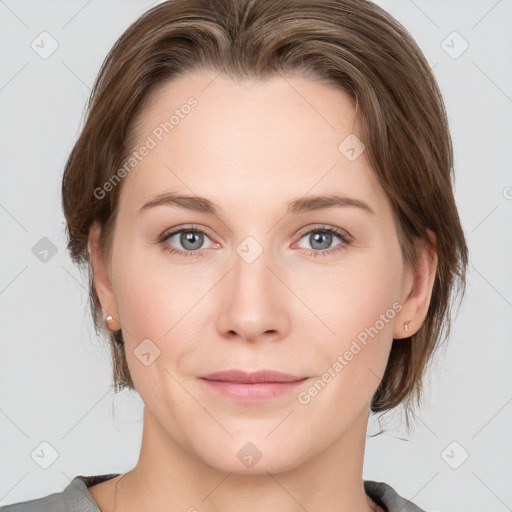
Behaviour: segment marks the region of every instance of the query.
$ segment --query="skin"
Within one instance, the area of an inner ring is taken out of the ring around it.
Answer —
[[[260,83],[238,83],[216,73],[193,72],[159,89],[144,109],[138,123],[136,150],[150,133],[192,95],[199,104],[124,178],[110,267],[98,250],[98,226],[91,227],[89,245],[95,283],[105,316],[112,314],[111,329],[123,328],[128,364],[137,390],[144,402],[143,435],[139,461],[118,485],[116,510],[198,510],[215,512],[241,510],[294,512],[300,508],[330,512],[378,510],[363,492],[362,467],[370,403],[384,372],[393,340],[412,335],[420,328],[428,310],[437,262],[436,254],[420,246],[419,264],[415,272],[404,266],[389,201],[363,154],[351,162],[337,148],[354,129],[355,106],[347,95],[332,86],[298,75],[277,76]],[[209,389],[197,376],[230,368],[276,370],[310,378],[293,392],[258,404],[241,403]],[[298,393],[311,387],[365,328],[371,326],[398,301],[402,308],[307,405],[297,401]],[[364,200],[375,213],[349,205],[286,215],[287,203],[301,196],[336,194]],[[218,216],[166,204],[137,213],[141,206],[162,192],[203,196],[220,206]],[[167,252],[170,248],[199,252],[181,244],[179,234],[159,243],[158,236],[192,222],[206,233],[197,258]],[[102,511],[113,511],[116,478],[88,488]],[[320,223],[347,231],[353,240],[346,245],[336,235],[318,250],[311,238]],[[264,250],[250,265],[236,252],[236,247],[250,234]],[[160,355],[147,367],[134,354],[135,348],[147,337],[160,349]],[[263,454],[253,467],[245,467],[236,454],[249,441]],[[311,253],[323,250],[326,255],[314,257]],[[409,321],[409,332],[403,332],[404,321]]]

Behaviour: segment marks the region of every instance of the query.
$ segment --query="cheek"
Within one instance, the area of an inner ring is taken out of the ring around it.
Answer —
[[[337,345],[344,343],[375,324],[384,315],[391,320],[396,312],[396,302],[399,297],[402,267],[399,255],[393,249],[387,253],[383,249],[359,254],[348,255],[345,261],[336,266],[318,268],[296,269],[288,275],[287,281],[302,300],[307,309],[301,319],[310,318],[313,323],[317,323],[325,340],[330,340]],[[379,330],[389,332],[392,322],[378,323]]]
[[[137,389],[143,393],[145,388],[151,388],[154,393],[158,388],[157,380],[170,378],[165,369],[173,373],[194,349],[194,343],[201,339],[201,322],[204,318],[206,304],[208,300],[208,291],[213,288],[216,276],[208,275],[197,266],[188,266],[172,265],[166,261],[164,252],[152,261],[142,252],[131,249],[123,253],[131,256],[119,258],[114,268],[115,293],[119,316],[122,324],[129,369]]]
[[[326,436],[339,431],[356,418],[359,413],[369,408],[371,400],[381,382],[387,363],[392,344],[393,322],[401,306],[396,300],[398,287],[393,273],[371,272],[367,266],[357,278],[355,272],[333,276],[325,295],[330,297],[318,311],[321,318],[335,334],[323,329],[326,334],[319,339],[315,351],[319,360],[317,378],[300,398],[299,402],[318,410],[327,409],[331,411],[321,428]],[[342,277],[343,286],[337,286],[336,279]]]
[[[352,410],[357,410],[369,401],[377,388],[386,366],[393,339],[392,335],[395,318],[402,305],[398,302],[402,267],[400,253],[393,246],[388,252],[384,249],[366,252],[364,256],[352,258],[336,268],[330,268],[327,280],[325,270],[318,270],[318,276],[296,273],[297,293],[314,313],[315,317],[309,311],[307,317],[317,324],[316,330],[322,333],[317,342],[319,362],[318,368],[325,371],[320,376],[319,388],[326,384],[320,401],[344,403]]]
[[[139,251],[129,250],[130,257],[120,258],[116,268],[116,288],[115,292],[118,311],[124,328],[137,338],[147,338],[163,339],[167,333],[177,325],[183,317],[187,318],[204,293],[205,276],[179,265],[174,265],[166,261],[166,255],[163,251],[153,258],[148,258],[143,251],[150,252],[147,248]]]

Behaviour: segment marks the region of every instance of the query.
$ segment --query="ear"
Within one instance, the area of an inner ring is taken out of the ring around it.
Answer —
[[[101,228],[97,222],[94,222],[89,231],[88,243],[88,247],[95,288],[101,304],[102,312],[103,317],[112,316],[112,320],[106,324],[108,330],[117,330],[121,329],[116,302],[112,286],[107,263],[101,250],[99,242],[99,237],[101,232]]]
[[[419,330],[425,319],[428,311],[438,263],[436,235],[430,230],[426,230],[434,246],[434,250],[428,247],[426,241],[419,242],[417,246],[418,256],[417,269],[406,269],[401,292],[401,299],[402,308],[396,318],[393,335],[394,339],[408,338],[414,334]],[[408,324],[408,331],[404,330],[404,323]]]

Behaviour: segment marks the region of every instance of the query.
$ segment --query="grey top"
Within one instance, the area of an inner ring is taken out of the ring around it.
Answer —
[[[0,512],[101,512],[88,490],[87,487],[114,478],[120,474],[106,474],[102,475],[85,476],[79,475],[75,477],[63,491],[40,498],[16,503],[0,507]],[[413,503],[398,495],[391,486],[383,482],[364,480],[364,488],[367,495],[387,512],[426,512]]]

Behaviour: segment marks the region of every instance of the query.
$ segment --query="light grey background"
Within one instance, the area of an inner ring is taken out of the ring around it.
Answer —
[[[140,446],[142,402],[136,393],[125,391],[115,396],[107,388],[111,382],[109,352],[104,343],[96,338],[89,318],[85,280],[66,255],[60,188],[63,166],[81,126],[84,105],[104,55],[127,26],[156,2],[142,1],[0,0],[0,164],[1,176],[0,199],[1,252],[0,279],[1,344],[0,369],[0,505],[34,498],[62,490],[74,476],[127,471],[136,463]],[[363,478],[387,482],[405,497],[429,511],[501,512],[512,509],[512,236],[512,0],[443,1],[382,0],[377,2],[403,23],[419,43],[436,74],[446,102],[455,149],[456,197],[471,254],[467,296],[454,325],[447,350],[439,359],[426,390],[426,400],[415,431],[407,441],[398,421],[391,433],[368,440]],[[43,263],[32,250],[44,236],[51,240],[58,252]],[[52,38],[59,44],[54,53],[43,59],[39,53],[51,50]],[[369,435],[379,430],[375,419],[371,418]],[[52,449],[59,455],[47,469],[40,467],[52,461]],[[459,55],[466,41],[470,47]]]

